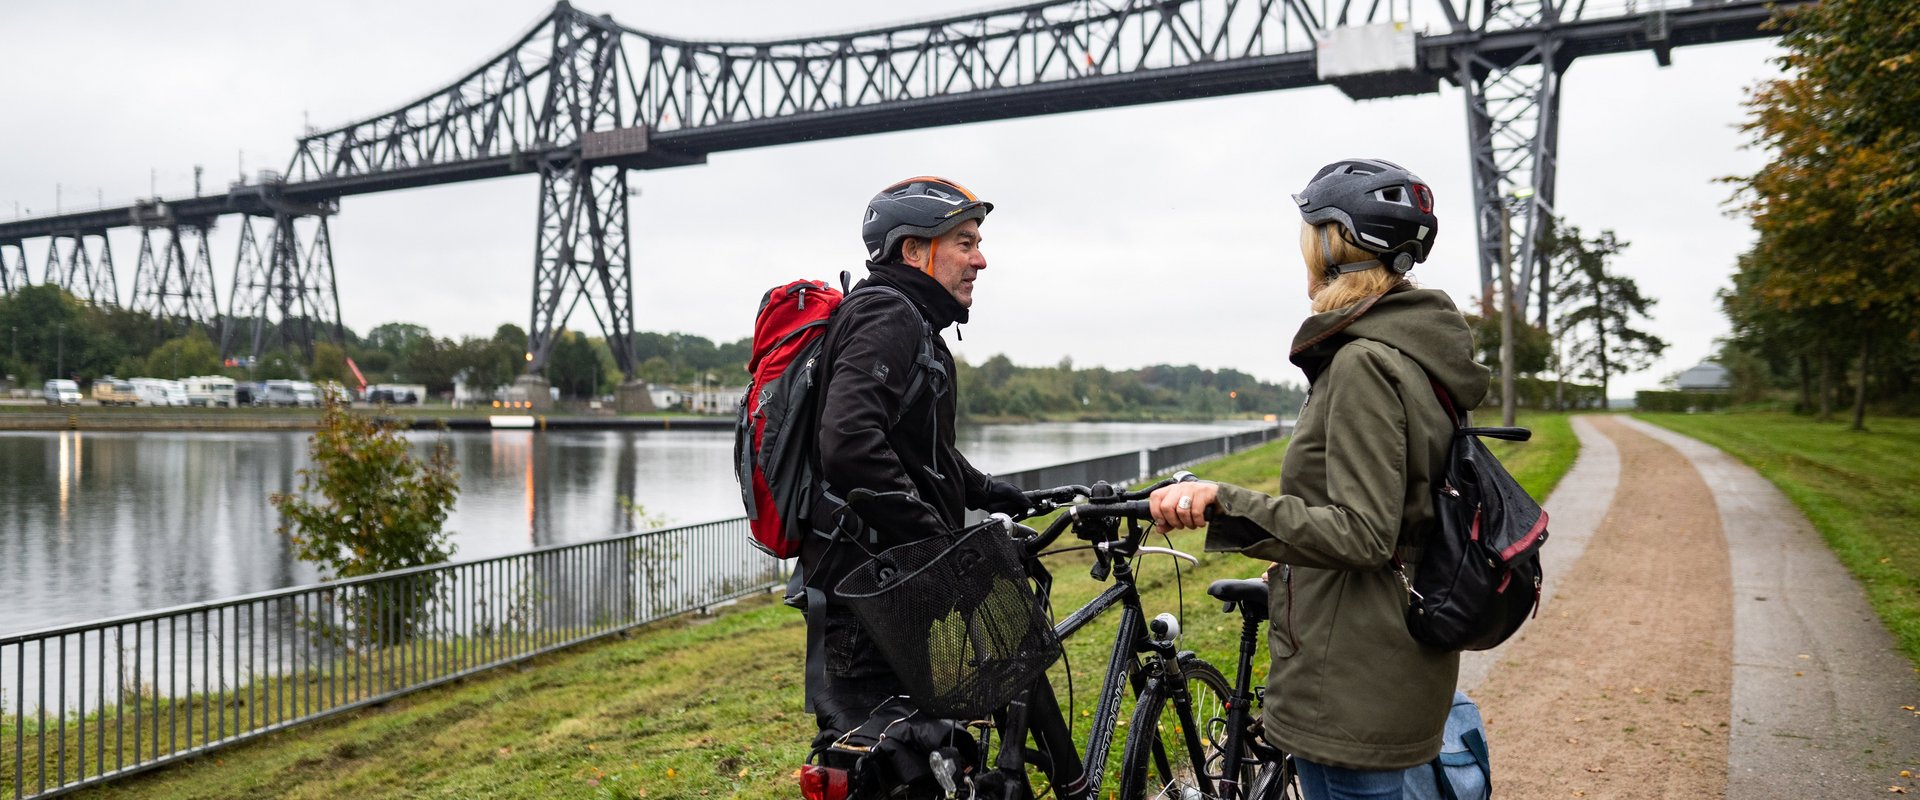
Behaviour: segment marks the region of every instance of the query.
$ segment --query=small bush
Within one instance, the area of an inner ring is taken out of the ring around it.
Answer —
[[[450,446],[439,442],[425,462],[416,459],[396,423],[353,413],[346,405],[329,395],[318,431],[310,438],[311,467],[299,470],[300,484],[295,494],[274,493],[270,501],[282,511],[284,523],[277,531],[290,539],[299,558],[320,567],[326,580],[337,580],[446,561],[454,551],[443,526],[459,489]],[[390,644],[406,638],[434,593],[427,576],[414,576],[405,587],[390,587],[385,593],[370,585],[343,596],[348,623],[369,640]]]

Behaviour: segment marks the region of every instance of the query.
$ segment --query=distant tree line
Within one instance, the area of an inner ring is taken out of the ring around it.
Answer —
[[[1840,404],[1850,404],[1853,428],[1862,428],[1870,403],[1895,413],[1920,412],[1920,248],[1913,243],[1920,226],[1920,5],[1907,0],[1831,0],[1802,7],[1784,17],[1782,77],[1760,84],[1750,96],[1746,132],[1772,159],[1754,173],[1729,179],[1739,188],[1735,203],[1750,216],[1757,240],[1739,259],[1732,284],[1720,297],[1733,329],[1719,356],[1741,401],[1789,397],[1797,408],[1826,420]]]
[[[1296,385],[1267,383],[1234,369],[1210,370],[1194,366],[1158,365],[1129,370],[1113,370],[1101,367],[1076,369],[1069,357],[1052,367],[1025,367],[1014,365],[1005,355],[996,355],[975,366],[961,360],[957,366],[961,415],[971,418],[1014,418],[1081,417],[1106,419],[1147,418],[1212,418],[1250,414],[1294,415],[1305,397],[1305,391]]]
[[[176,378],[219,373],[243,380],[296,378],[356,385],[349,358],[369,383],[416,383],[438,397],[451,391],[457,379],[482,394],[511,384],[527,364],[528,334],[517,325],[503,323],[489,336],[440,337],[418,323],[390,322],[375,326],[361,335],[347,328],[339,344],[322,338],[309,357],[274,348],[250,366],[222,362],[219,330],[179,324],[117,307],[88,305],[56,286],[38,284],[0,298],[0,373],[13,375],[26,387],[57,375],[87,381],[104,376]],[[1075,369],[1069,358],[1052,367],[1020,367],[998,354],[977,366],[958,364],[963,414],[972,417],[1017,418],[1076,416],[1107,418],[1215,417],[1255,413],[1292,414],[1305,395],[1297,386],[1263,382],[1241,372],[1161,365],[1130,370]],[[751,340],[718,342],[688,333],[634,333],[635,378],[661,385],[737,387],[745,383]],[[566,398],[585,398],[608,394],[624,380],[604,339],[566,329],[554,345],[543,374]],[[251,348],[253,320],[231,319],[222,322],[233,327],[242,352]],[[278,346],[278,332],[268,331],[269,345]]]

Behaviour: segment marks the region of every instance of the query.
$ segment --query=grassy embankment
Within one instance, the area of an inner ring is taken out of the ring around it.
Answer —
[[[541,657],[523,669],[506,669],[290,731],[83,794],[87,797],[193,798],[478,797],[640,798],[691,797],[787,798],[794,795],[793,774],[813,733],[812,719],[801,711],[800,667],[805,643],[799,616],[770,597],[757,597],[709,617],[688,617],[636,631],[632,638]],[[1176,609],[1184,592],[1185,645],[1230,671],[1237,640],[1237,617],[1220,614],[1203,589],[1213,579],[1256,575],[1262,565],[1236,556],[1202,553],[1199,533],[1173,536],[1175,547],[1201,556],[1200,566],[1175,574],[1167,557],[1146,558],[1139,569],[1147,613]],[[1522,419],[1537,431],[1534,442],[1500,447],[1524,486],[1544,494],[1570,465],[1577,445],[1563,415]],[[1116,617],[1110,613],[1068,642],[1068,659],[1054,668],[1054,685],[1064,687],[1072,671],[1076,722],[1085,730]],[[1198,466],[1202,477],[1276,491],[1283,442]],[[1051,559],[1056,610],[1075,608],[1106,585],[1089,579],[1085,552]]]
[[[1850,432],[1842,422],[1820,423],[1807,418],[1774,413],[1738,413],[1734,414],[1641,414],[1636,416],[1718,447],[1749,465],[1774,484],[1804,513],[1841,561],[1861,583],[1873,608],[1895,637],[1902,652],[1920,669],[1920,442],[1920,419],[1883,418],[1870,420],[1870,432]]]

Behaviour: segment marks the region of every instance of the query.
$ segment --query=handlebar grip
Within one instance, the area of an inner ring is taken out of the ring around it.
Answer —
[[[1093,519],[1111,518],[1118,519],[1133,519],[1147,521],[1153,520],[1150,500],[1135,500],[1115,503],[1081,505],[1074,507],[1072,513],[1078,517]],[[1216,507],[1209,505],[1204,512],[1204,518],[1210,521],[1215,517]]]

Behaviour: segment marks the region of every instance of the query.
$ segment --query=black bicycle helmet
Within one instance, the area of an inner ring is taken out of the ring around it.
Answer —
[[[1405,273],[1429,256],[1437,231],[1437,218],[1434,214],[1432,190],[1422,179],[1397,164],[1377,159],[1346,159],[1323,167],[1301,193],[1293,195],[1305,223],[1316,226],[1330,221],[1342,224],[1348,242],[1379,257],[1380,263],[1395,273]],[[1373,267],[1374,261],[1348,265],[1325,265],[1332,272],[1350,272]]]
[[[898,257],[901,240],[907,237],[937,238],[967,220],[983,220],[993,208],[993,204],[979,199],[970,190],[952,181],[934,176],[919,176],[900,181],[882,190],[870,200],[863,220],[862,233],[870,262],[884,263]]]

